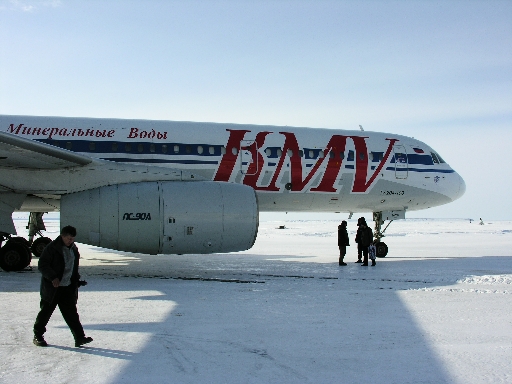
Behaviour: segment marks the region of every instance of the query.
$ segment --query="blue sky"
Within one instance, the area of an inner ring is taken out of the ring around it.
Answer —
[[[465,179],[468,191],[460,200],[445,206],[412,214],[408,217],[481,217],[487,220],[510,220],[512,215],[511,147],[512,143],[512,1],[104,1],[28,1],[0,1],[0,114],[15,114],[134,118],[245,123],[355,129],[361,124],[368,130],[402,134],[420,139],[435,148]]]

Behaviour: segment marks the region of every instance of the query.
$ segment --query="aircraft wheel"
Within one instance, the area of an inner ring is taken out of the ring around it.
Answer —
[[[39,238],[35,240],[32,244],[31,249],[32,253],[35,257],[39,257],[42,253],[45,247],[52,241],[50,238],[46,237],[39,237]]]
[[[21,243],[25,245],[26,247],[30,247],[30,244],[28,240],[23,237],[15,236],[17,237],[12,237],[8,240],[15,242]]]
[[[386,256],[388,252],[388,248],[386,244],[383,242],[378,242],[375,244],[376,250],[376,256],[382,258]]]
[[[0,249],[0,266],[3,270],[8,271],[18,271],[23,269],[29,265],[31,261],[31,254],[29,248],[24,244],[15,240],[14,241],[10,240]]]

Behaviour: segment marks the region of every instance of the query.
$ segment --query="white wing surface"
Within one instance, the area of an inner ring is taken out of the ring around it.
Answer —
[[[28,139],[4,132],[0,132],[0,167],[20,168],[41,169],[57,169],[90,164],[92,160],[90,157],[82,155],[63,149]]]

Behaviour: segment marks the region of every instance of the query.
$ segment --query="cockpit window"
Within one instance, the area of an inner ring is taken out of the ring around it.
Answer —
[[[441,157],[440,155],[434,152],[431,152],[431,155],[434,163],[437,164],[442,163],[446,163]]]

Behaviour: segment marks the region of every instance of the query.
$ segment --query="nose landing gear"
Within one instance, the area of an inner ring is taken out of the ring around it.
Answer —
[[[385,257],[388,253],[388,249],[387,245],[380,240],[386,235],[384,235],[385,230],[386,230],[393,220],[390,220],[386,227],[381,231],[382,226],[384,223],[382,212],[373,212],[373,219],[375,223],[374,238],[375,238],[376,256],[381,258]]]
[[[48,244],[52,241],[51,239],[42,235],[41,231],[46,230],[43,220],[44,213],[38,212],[31,212],[29,216],[29,222],[27,228],[29,230],[28,243],[29,241],[31,251],[35,257],[39,257],[46,246]],[[34,239],[35,234],[38,234],[40,237],[35,240]]]

